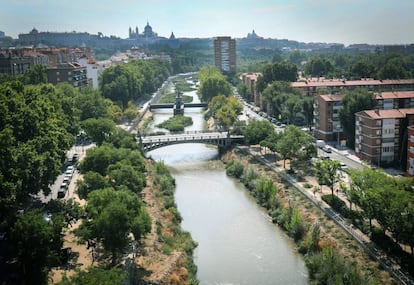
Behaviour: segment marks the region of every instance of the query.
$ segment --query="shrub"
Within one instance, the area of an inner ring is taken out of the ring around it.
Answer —
[[[240,178],[242,175],[244,171],[244,168],[241,162],[237,160],[232,160],[226,167],[226,171],[227,175],[237,178]]]

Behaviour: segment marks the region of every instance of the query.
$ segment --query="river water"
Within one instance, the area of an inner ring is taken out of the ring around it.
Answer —
[[[308,284],[307,271],[301,256],[295,252],[293,242],[275,225],[270,220],[265,211],[256,204],[242,184],[231,178],[227,177],[223,165],[219,159],[216,147],[200,144],[183,144],[169,146],[151,151],[147,154],[157,160],[163,160],[168,166],[176,182],[176,191],[175,196],[177,207],[183,218],[182,227],[191,233],[192,237],[198,244],[194,254],[194,260],[198,268],[197,276],[201,285],[214,284],[284,284]],[[194,124],[185,131],[203,130],[205,124],[201,109],[185,109],[185,116],[192,116]],[[154,126],[172,116],[172,110],[156,110],[154,114]],[[195,95],[195,92],[187,92],[186,95]]]

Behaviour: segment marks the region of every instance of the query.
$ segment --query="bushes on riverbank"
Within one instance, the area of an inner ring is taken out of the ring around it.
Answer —
[[[182,230],[180,225],[182,218],[177,209],[174,198],[175,184],[175,180],[171,175],[166,165],[162,162],[156,162],[153,167],[154,183],[154,187],[159,187],[159,193],[161,193],[164,203],[165,212],[162,214],[165,216],[170,217],[171,221],[163,224],[159,221],[156,222],[158,238],[163,242],[162,249],[165,254],[170,255],[175,251],[177,251],[185,253],[185,263],[186,273],[180,277],[185,279],[187,284],[198,284],[197,277],[196,279],[197,268],[193,261],[193,252],[197,244],[192,239],[190,233]]]
[[[240,158],[232,153],[228,153],[223,157],[223,161],[226,165],[226,171],[239,179],[256,199],[258,204],[266,208],[274,223],[276,223],[283,229],[293,238],[298,246],[298,251],[305,256],[305,262],[309,271],[309,277],[313,285],[314,284],[380,284],[376,277],[369,276],[361,271],[356,264],[344,259],[336,250],[336,246],[327,241],[321,240],[320,227],[319,222],[316,222],[312,225],[306,222],[302,216],[298,206],[292,200],[286,199],[285,191],[274,184],[272,179],[265,178],[250,165],[240,160]],[[241,175],[235,175],[241,173],[240,166],[244,167]]]

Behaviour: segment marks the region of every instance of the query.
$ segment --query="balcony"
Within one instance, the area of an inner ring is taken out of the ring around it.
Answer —
[[[413,143],[414,143],[414,136],[412,136],[414,135],[410,136],[410,142]]]

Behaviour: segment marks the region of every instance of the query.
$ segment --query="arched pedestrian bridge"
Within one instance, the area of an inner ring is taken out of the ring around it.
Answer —
[[[138,133],[137,138],[140,148],[146,152],[169,145],[187,143],[200,143],[216,145],[220,148],[228,146],[234,143],[243,143],[244,139],[244,136],[238,135],[231,135],[227,132],[205,132],[191,131],[189,132],[177,133],[161,135],[149,136],[141,137]]]

